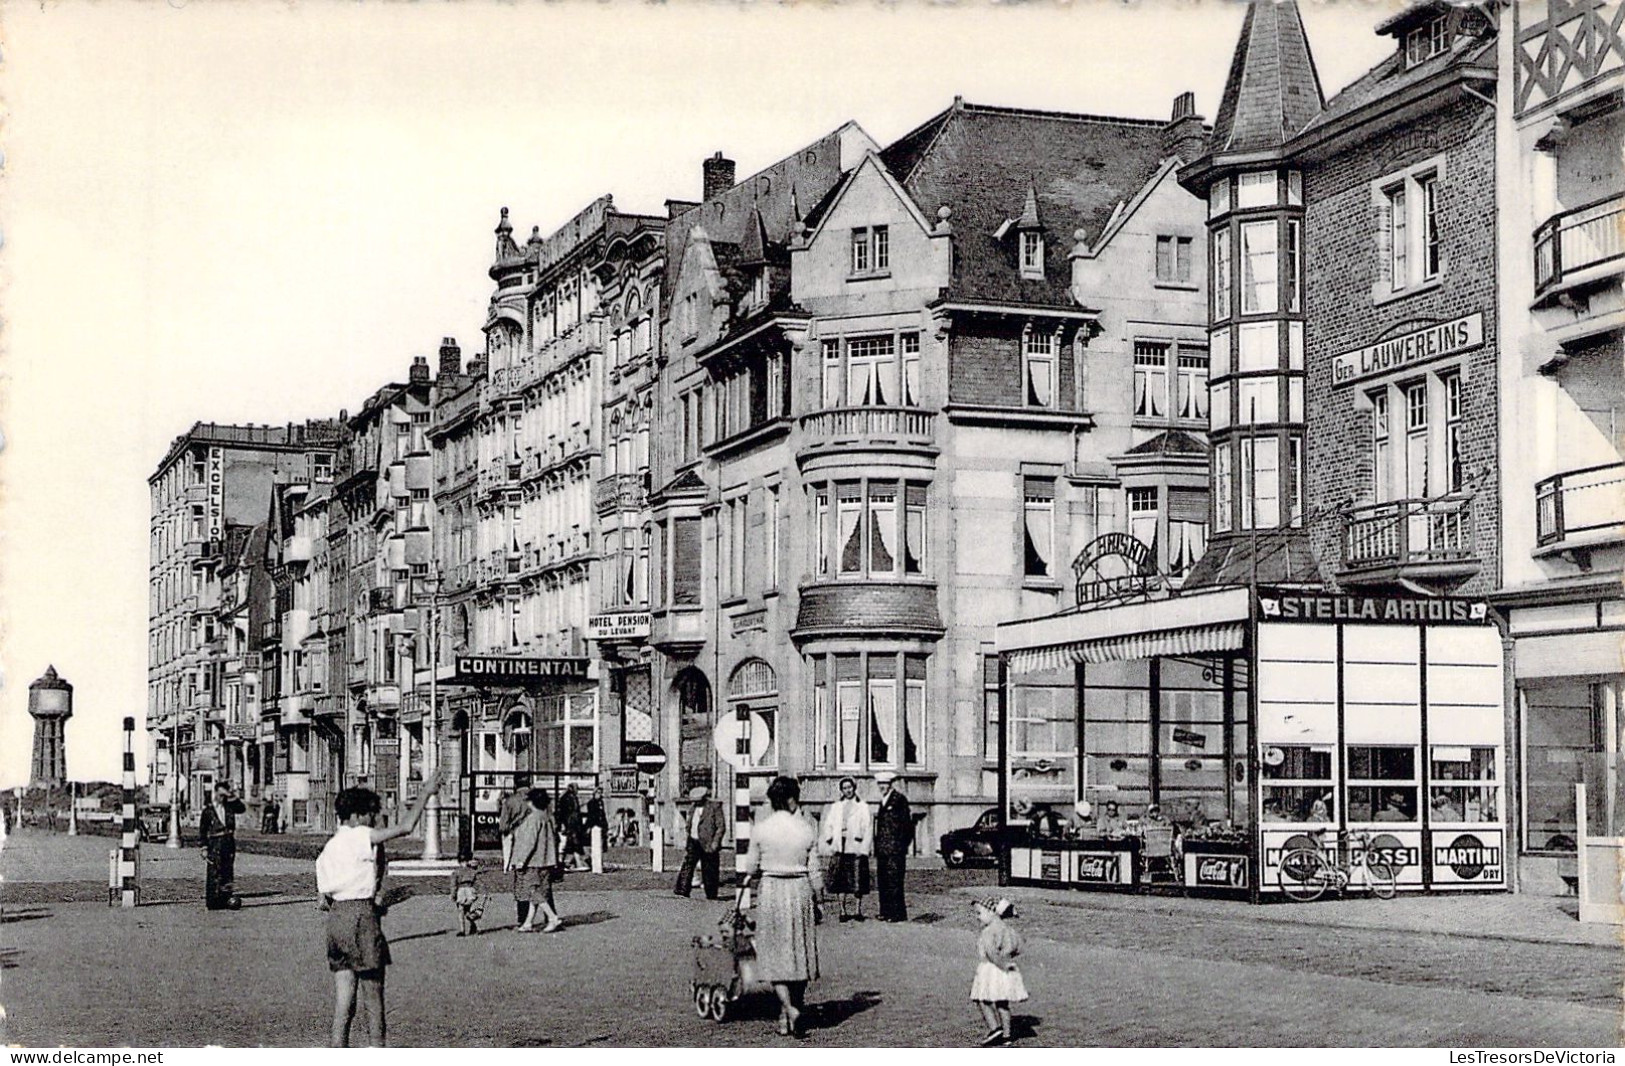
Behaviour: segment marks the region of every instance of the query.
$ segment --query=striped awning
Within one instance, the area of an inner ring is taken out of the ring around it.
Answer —
[[[1164,631],[1102,638],[1048,647],[1009,652],[1008,667],[1012,673],[1021,674],[1065,668],[1080,663],[1098,663],[1140,660],[1154,657],[1206,654],[1243,648],[1245,625],[1241,623],[1227,623]]]
[[[995,643],[1012,673],[1022,674],[1070,667],[1075,664],[1141,660],[1161,656],[1208,654],[1243,649],[1252,604],[1247,589],[1225,588],[1145,602],[1116,605],[1000,624]]]

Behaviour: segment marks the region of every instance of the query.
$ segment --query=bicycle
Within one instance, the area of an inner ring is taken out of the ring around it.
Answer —
[[[1339,844],[1334,855],[1328,855],[1324,841],[1327,830],[1322,828],[1307,832],[1314,844],[1294,847],[1283,854],[1280,866],[1280,884],[1287,897],[1296,902],[1312,902],[1320,898],[1328,888],[1334,888],[1341,894],[1345,894],[1353,881],[1356,854],[1366,854],[1372,839],[1368,832],[1353,832]],[[1367,889],[1377,898],[1387,900],[1395,897],[1397,872],[1390,863],[1362,861]]]

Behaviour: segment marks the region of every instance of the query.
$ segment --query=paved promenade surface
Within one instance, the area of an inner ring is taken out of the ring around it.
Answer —
[[[1620,1042],[1621,957],[1614,930],[1575,923],[1558,900],[1506,896],[1255,906],[1218,901],[1016,890],[1029,947],[1021,962],[1034,998],[1018,1010],[1023,1042],[1033,1045],[1600,1045]],[[7,1040],[26,1045],[308,1045],[323,1042],[331,995],[309,860],[244,854],[239,859],[242,912],[205,912],[197,850],[148,849],[149,898],[164,900],[127,912],[104,905],[107,839],[15,834],[0,857],[4,911],[0,920],[0,1000],[7,1010]],[[693,935],[711,931],[725,905],[669,896],[668,877],[628,870],[599,876],[571,873],[558,894],[568,927],[554,935],[516,936],[508,895],[495,894],[482,936],[459,940],[441,881],[427,882],[385,919],[397,962],[389,974],[390,1040],[402,1045],[776,1045],[769,1005],[759,999],[722,1026],[695,1018],[687,1001]],[[974,962],[975,926],[966,901],[989,891],[990,874],[922,870],[911,873],[911,924],[827,924],[819,931],[824,976],[809,996],[819,1007],[808,1043],[814,1046],[962,1046],[980,1035],[966,992]],[[82,886],[100,881],[100,902],[83,901]],[[481,877],[494,889],[501,875],[487,870]],[[206,988],[212,1010],[196,1006]]]

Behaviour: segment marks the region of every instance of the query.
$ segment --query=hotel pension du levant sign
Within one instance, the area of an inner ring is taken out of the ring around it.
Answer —
[[[1481,346],[1484,342],[1483,313],[1476,313],[1412,330],[1362,348],[1333,357],[1333,387],[1344,386],[1389,372],[1456,354]]]

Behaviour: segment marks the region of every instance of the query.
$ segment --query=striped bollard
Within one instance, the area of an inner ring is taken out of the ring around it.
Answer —
[[[749,891],[744,888],[748,853],[751,836],[751,798],[749,777],[746,771],[751,761],[751,727],[750,708],[746,703],[736,707],[737,733],[735,740],[736,757],[734,783],[736,866],[737,883],[741,886],[740,908],[750,907]]]
[[[136,799],[136,789],[133,741],[135,725],[134,717],[125,717],[123,721],[124,739],[122,792],[122,832],[118,866],[118,884],[122,908],[132,908],[136,906],[139,893],[138,869],[139,855],[139,828]]]

